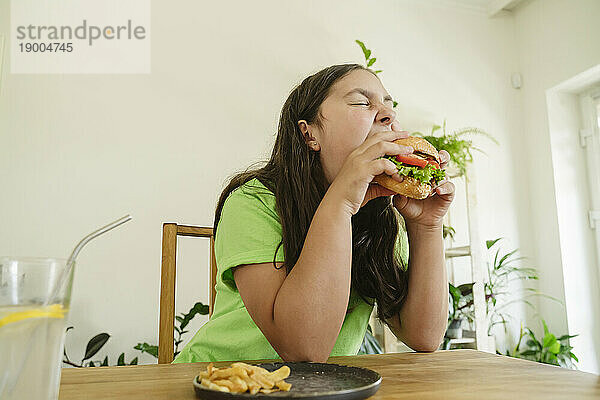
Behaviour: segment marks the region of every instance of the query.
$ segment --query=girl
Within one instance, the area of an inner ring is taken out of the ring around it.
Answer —
[[[281,358],[286,361],[326,362],[330,355],[356,355],[363,340],[373,305],[377,302],[377,316],[388,325],[397,337],[416,351],[435,351],[442,340],[447,324],[448,290],[442,238],[442,219],[454,197],[454,184],[443,180],[425,200],[416,200],[398,195],[371,182],[376,175],[386,173],[401,182],[394,164],[381,156],[412,153],[413,149],[392,142],[408,134],[398,129],[392,100],[375,73],[359,64],[345,64],[328,67],[307,78],[291,92],[282,109],[275,145],[270,159],[264,167],[242,173],[232,178],[220,197],[215,214],[215,252],[218,269],[214,313],[173,362],[253,360]],[[443,168],[450,157],[443,150],[440,154]]]

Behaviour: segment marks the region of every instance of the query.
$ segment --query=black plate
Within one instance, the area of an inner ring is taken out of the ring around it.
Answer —
[[[197,397],[208,400],[230,400],[244,398],[258,399],[281,398],[321,399],[334,400],[355,400],[368,398],[376,393],[381,383],[382,378],[377,372],[364,368],[345,366],[335,364],[299,362],[255,364],[272,372],[284,365],[289,366],[291,371],[290,376],[284,381],[293,385],[289,392],[279,391],[269,394],[260,393],[253,395],[246,393],[235,394],[208,389],[199,383],[196,376],[193,383]]]

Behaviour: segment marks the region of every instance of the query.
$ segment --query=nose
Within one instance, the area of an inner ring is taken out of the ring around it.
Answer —
[[[382,104],[379,111],[376,116],[376,122],[391,129],[391,125],[396,117],[396,113],[391,106],[386,105]]]

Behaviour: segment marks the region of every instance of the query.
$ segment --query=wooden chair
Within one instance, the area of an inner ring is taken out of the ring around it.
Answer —
[[[175,309],[175,295],[177,240],[177,236],[206,237],[210,239],[210,292],[209,315],[212,315],[216,293],[215,289],[216,279],[216,263],[214,249],[214,237],[213,228],[182,225],[174,223],[163,223],[162,250],[161,275],[160,306],[158,361],[159,364],[171,363],[174,357],[174,331]]]

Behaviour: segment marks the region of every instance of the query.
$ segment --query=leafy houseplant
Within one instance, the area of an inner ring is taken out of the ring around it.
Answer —
[[[502,254],[498,244],[502,238],[486,241],[486,248],[492,252],[495,245],[497,250],[493,253],[493,261],[487,265],[487,279],[484,283],[484,289],[486,305],[486,313],[488,317],[488,336],[494,326],[500,324],[507,324],[510,316],[503,311],[509,305],[518,302],[522,302],[533,308],[533,304],[528,299],[534,296],[543,296],[540,292],[532,288],[524,288],[519,297],[513,298],[515,292],[509,292],[510,283],[516,281],[537,280],[538,276],[535,268],[514,264],[524,259],[524,257],[516,257],[517,249]],[[473,296],[473,283],[468,283],[455,287],[450,284],[450,310],[449,323],[456,319],[465,319],[471,323],[474,319]]]
[[[65,346],[63,363],[75,367],[109,366],[109,360],[107,355],[103,361],[97,360],[92,362],[91,358],[95,356],[107,342],[110,337],[108,333],[101,333],[91,338],[86,347],[85,356],[79,364],[69,360]],[[209,312],[209,307],[199,302],[197,302],[186,314],[182,313],[174,318],[179,322],[174,327],[177,336],[174,339],[175,350],[174,351],[174,357],[179,354],[178,346],[183,342],[182,337],[187,331],[185,329],[187,326],[196,315],[207,315]],[[158,346],[149,344],[145,342],[136,344],[134,349],[151,355],[158,359]],[[138,357],[136,357],[128,364],[125,363],[125,354],[121,353],[118,358],[116,365],[136,365],[138,362]],[[69,326],[67,332],[74,328]]]
[[[539,280],[536,268],[514,265],[526,257],[516,257],[518,248],[501,255],[499,245],[494,256],[493,262],[488,264],[487,275],[488,273],[488,280],[485,285],[487,312],[489,321],[488,326],[488,334],[491,334],[491,329],[496,325],[501,324],[505,326],[510,316],[503,311],[510,305],[517,302],[521,302],[534,309],[535,307],[529,299],[536,296],[543,296],[558,301],[558,300],[546,295],[531,287],[525,287],[518,298],[509,298],[515,293],[509,292],[509,287],[510,283],[518,280],[522,281]],[[487,250],[490,250],[503,238],[486,241]]]
[[[197,301],[187,313],[182,313],[175,317],[179,324],[174,327],[177,336],[174,340],[175,349],[174,352],[174,358],[179,354],[178,346],[183,342],[182,337],[185,333],[189,333],[185,329],[194,317],[198,315],[209,315],[209,306]],[[145,343],[139,343],[133,348],[144,353],[148,353],[158,359],[158,346],[149,344],[144,342]]]
[[[519,249],[503,252],[498,244],[502,238],[486,241],[487,250],[493,251],[496,246],[492,262],[488,263],[487,274],[487,280],[484,284],[484,288],[488,321],[488,335],[491,335],[492,328],[496,325],[503,325],[506,329],[511,317],[505,312],[505,308],[514,303],[521,302],[535,309],[529,299],[534,296],[542,296],[559,301],[530,287],[525,287],[518,297],[514,298],[515,292],[509,292],[510,282],[519,281],[538,280],[537,269],[516,264],[526,258],[515,256]],[[521,328],[518,343],[512,351],[507,350],[506,355],[559,366],[567,368],[575,368],[573,361],[578,361],[577,357],[572,353],[568,340],[576,336],[563,335],[557,338],[554,334],[550,333],[543,319],[544,337],[540,342],[529,327]],[[455,287],[450,284],[449,327],[452,322],[466,320],[472,323],[474,317],[472,283],[468,283]],[[448,348],[449,340],[451,335],[447,334],[444,341],[444,348]]]
[[[463,330],[463,322],[467,320],[466,309],[472,306],[472,285],[471,283],[460,285],[457,287],[449,283],[449,312],[446,333],[441,348],[446,350],[450,348],[450,340],[461,338]]]
[[[69,359],[65,346],[63,354],[63,363],[67,365],[80,368],[83,367],[109,366],[109,360],[107,355],[102,361],[98,360],[94,361],[90,359],[95,356],[106,343],[111,336],[106,333],[100,333],[89,340],[87,344],[84,357],[79,364]],[[121,353],[118,358],[116,365],[121,366],[125,365],[137,365],[138,361],[137,356],[128,364],[125,361],[125,354]],[[66,332],[74,328],[72,326],[67,328]]]
[[[569,345],[568,340],[579,335],[565,335],[557,337],[549,331],[546,322],[542,320],[544,332],[544,336],[541,341],[537,339],[533,331],[526,327],[521,327],[519,340],[513,351],[507,350],[506,355],[510,356],[563,367],[564,368],[577,369],[573,361],[579,361],[575,354],[571,351],[573,347]],[[520,348],[524,342],[524,349]]]

